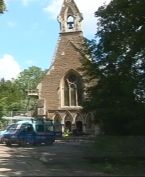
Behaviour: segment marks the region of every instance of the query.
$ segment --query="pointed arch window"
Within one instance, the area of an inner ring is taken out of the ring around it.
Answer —
[[[74,17],[72,16],[68,16],[67,21],[67,26],[69,30],[73,29],[74,27]]]
[[[82,86],[81,82],[80,77],[79,77],[74,73],[70,73],[65,77],[64,82],[64,106],[81,106],[82,100]]]

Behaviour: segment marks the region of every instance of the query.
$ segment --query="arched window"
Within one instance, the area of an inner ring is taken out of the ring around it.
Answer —
[[[75,73],[72,72],[70,73],[65,77],[64,82],[64,106],[81,106],[82,100],[82,85],[81,81],[80,76],[79,76]]]
[[[64,91],[64,104],[65,106],[69,106],[69,85],[67,81],[68,80],[65,80]]]
[[[69,29],[73,29],[74,27],[74,17],[72,16],[68,16],[67,21],[68,30]]]

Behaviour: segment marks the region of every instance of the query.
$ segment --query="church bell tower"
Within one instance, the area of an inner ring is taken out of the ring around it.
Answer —
[[[60,24],[60,29],[61,33],[72,32],[78,31],[82,31],[81,27],[81,23],[83,19],[82,15],[79,11],[74,1],[75,0],[64,0],[62,8],[58,17],[58,20]]]
[[[87,125],[89,125],[87,122],[88,118],[92,117],[83,112],[82,102],[83,102],[84,95],[83,91],[84,85],[82,74],[80,71],[80,67],[82,66],[81,60],[82,62],[83,58],[81,51],[83,47],[84,39],[82,30],[81,25],[83,18],[74,1],[75,0],[64,0],[62,6],[61,10],[58,16],[58,21],[60,25],[60,30],[59,37],[56,49],[52,63],[47,73],[41,81],[38,86],[39,99],[38,103],[42,103],[38,108],[38,114],[47,118],[53,120],[55,127],[56,131],[61,132],[68,130],[72,132],[76,130],[79,132],[83,132],[87,131]]]

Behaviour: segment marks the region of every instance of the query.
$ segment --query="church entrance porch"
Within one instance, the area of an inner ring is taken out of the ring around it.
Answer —
[[[70,121],[66,121],[64,125],[64,132],[68,132],[72,134],[73,135],[77,136],[78,135],[82,135],[83,133],[83,125],[82,121],[76,121],[75,124],[71,124],[73,123]]]
[[[68,130],[70,133],[72,130],[72,123],[70,121],[66,121],[65,124],[65,130]]]
[[[76,135],[84,135],[82,134],[87,133],[86,124],[86,114],[83,114],[77,110],[61,110],[57,111],[48,112],[49,114],[49,119],[53,120],[55,129],[55,131],[61,135],[67,132],[69,132],[69,134]]]
[[[83,126],[82,121],[77,121],[76,124],[76,129],[78,132],[82,132],[83,130]]]

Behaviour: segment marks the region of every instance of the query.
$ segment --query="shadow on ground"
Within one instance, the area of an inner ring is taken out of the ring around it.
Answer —
[[[5,145],[1,145],[0,148],[0,176],[92,176],[103,175],[103,173],[100,173],[94,170],[92,165],[86,160],[82,157],[84,157],[84,149],[89,155],[89,152],[87,152],[87,145],[88,143],[72,141],[72,142],[68,141],[64,141],[58,140],[51,146],[39,145],[41,146],[31,146],[27,145],[26,147],[17,147],[19,146],[6,147]]]

